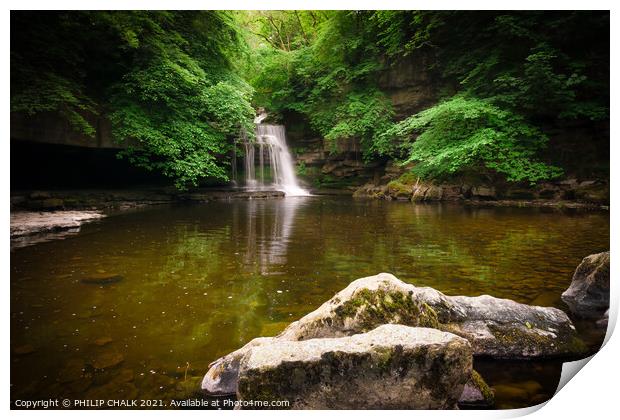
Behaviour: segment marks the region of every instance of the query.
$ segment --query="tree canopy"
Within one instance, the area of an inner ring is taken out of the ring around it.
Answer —
[[[122,154],[136,165],[160,172],[172,178],[179,187],[196,185],[207,176],[226,181],[232,148],[241,131],[252,135],[254,108],[261,107],[283,117],[292,112],[303,117],[310,127],[335,147],[342,140],[359,139],[366,159],[389,158],[415,165],[413,171],[422,178],[441,179],[473,171],[514,181],[534,182],[559,176],[563,170],[540,154],[548,144],[549,128],[566,125],[573,121],[597,121],[609,119],[609,12],[563,11],[289,11],[221,11],[11,12],[11,110],[20,113],[56,112],[65,117],[75,129],[92,136],[95,132],[85,115],[102,112],[110,118],[116,140],[129,146]],[[388,93],[379,84],[381,76],[402,60],[424,61],[436,87],[436,104],[416,114],[397,117]]]

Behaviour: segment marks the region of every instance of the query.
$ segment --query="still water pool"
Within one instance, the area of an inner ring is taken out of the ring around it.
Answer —
[[[212,360],[237,348],[257,336],[275,335],[291,322],[308,313],[357,278],[387,271],[403,280],[419,286],[431,286],[447,294],[477,295],[488,294],[521,302],[565,309],[559,296],[570,284],[572,273],[584,256],[609,249],[609,212],[586,212],[523,208],[469,207],[455,204],[417,205],[409,203],[357,200],[340,197],[299,197],[275,200],[216,202],[199,205],[158,207],[114,216],[83,227],[80,233],[68,238],[14,249],[11,254],[11,398],[152,398],[168,400],[189,395]],[[552,396],[559,378],[561,363],[556,361],[530,363],[481,360],[475,366],[497,391],[498,408],[526,406]],[[583,321],[576,326],[594,350],[600,345],[602,334]],[[114,276],[108,285],[94,280]]]

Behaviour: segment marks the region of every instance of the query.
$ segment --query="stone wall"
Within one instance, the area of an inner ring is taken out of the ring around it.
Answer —
[[[73,129],[68,121],[64,118],[55,113],[48,112],[46,113],[41,113],[31,116],[18,113],[11,113],[10,120],[10,136],[12,141],[21,141],[93,148],[99,148],[118,149],[123,147],[114,142],[112,137],[110,121],[102,115],[97,116],[92,114],[84,115],[85,119],[95,128],[96,132],[95,137],[90,137]]]

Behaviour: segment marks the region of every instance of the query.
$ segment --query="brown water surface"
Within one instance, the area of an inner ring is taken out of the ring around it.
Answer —
[[[276,334],[291,322],[310,312],[356,278],[387,271],[414,285],[431,286],[447,294],[477,295],[488,294],[521,302],[565,309],[559,295],[568,287],[574,270],[584,256],[609,249],[609,213],[522,208],[486,208],[457,205],[430,205],[324,197],[300,197],[276,200],[216,202],[201,205],[162,207],[118,215],[83,227],[80,233],[65,239],[14,249],[11,254],[11,398],[154,398],[166,401],[191,395],[210,361],[243,345],[254,337]],[[525,362],[476,361],[476,366],[498,393],[498,408],[525,407],[553,395],[562,366],[559,361]],[[601,344],[602,332],[594,330],[592,324],[580,322],[578,328],[594,349]]]

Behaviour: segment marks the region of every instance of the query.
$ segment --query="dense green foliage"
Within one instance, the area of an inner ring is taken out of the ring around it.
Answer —
[[[240,44],[230,18],[226,14],[178,12],[170,16],[163,15],[149,18],[152,28],[146,33],[131,37],[127,48],[139,49],[122,81],[114,86],[110,101],[113,111],[110,116],[114,126],[117,139],[124,141],[138,140],[139,148],[131,147],[125,152],[133,163],[149,169],[156,169],[176,180],[178,185],[195,184],[202,177],[208,175],[227,180],[226,170],[217,159],[230,151],[230,144],[225,138],[237,136],[242,128],[251,134],[254,112],[250,104],[252,90],[231,71],[230,58]],[[133,18],[123,24],[123,31],[135,34],[143,27],[141,15],[137,19]]]
[[[414,173],[420,177],[441,179],[473,172],[485,177],[534,182],[559,176],[561,169],[543,153],[550,135],[572,122],[608,120],[609,110],[609,12],[383,11],[267,11],[83,12],[13,12],[11,16],[11,110],[29,115],[49,111],[62,114],[76,130],[94,136],[93,115],[104,114],[112,121],[115,139],[129,147],[121,154],[136,165],[168,175],[180,187],[195,185],[207,176],[226,181],[234,141],[241,133],[252,134],[253,108],[262,107],[284,120],[292,115],[305,120],[310,128],[328,141],[335,153],[343,141],[358,141],[366,160],[392,158],[404,164],[414,164]],[[425,63],[436,106],[398,116],[382,79],[393,66],[405,62]]]
[[[324,12],[321,19],[314,19],[315,40],[310,43],[300,43],[299,48],[289,51],[274,48],[270,45],[258,45],[256,57],[250,82],[257,91],[256,102],[276,112],[295,111],[307,117],[312,127],[328,140],[336,151],[338,141],[345,139],[359,139],[368,157],[378,151],[376,137],[392,124],[393,112],[388,98],[377,86],[378,71],[383,67],[373,25],[367,24],[368,12]]]
[[[13,25],[29,28],[27,34],[17,36],[12,49],[13,81],[12,110],[31,113],[46,111],[57,111],[68,117],[76,129],[90,135],[95,132],[84,111],[96,112],[95,102],[108,111],[116,140],[129,146],[122,154],[137,166],[158,171],[172,178],[178,186],[195,185],[206,176],[227,180],[227,161],[234,137],[242,130],[252,133],[254,111],[250,104],[253,89],[236,74],[232,61],[240,58],[244,45],[231,14],[223,12],[80,12],[34,14],[13,14]],[[51,35],[52,45],[47,39]]]
[[[561,170],[536,160],[535,153],[546,144],[547,138],[541,131],[525,122],[523,118],[509,111],[502,110],[486,101],[456,96],[449,100],[404,120],[392,127],[385,135],[405,138],[404,148],[408,151],[408,162],[419,162],[413,169],[414,173],[423,178],[439,178],[461,171],[465,168],[481,173],[493,172],[505,175],[508,181],[526,181],[533,182],[554,177],[560,174]],[[417,138],[411,135],[416,132],[422,132]]]
[[[563,121],[608,119],[609,92],[609,14],[604,12],[496,12],[368,11],[364,12],[333,12],[317,29],[316,40],[289,52],[263,45],[256,57],[260,71],[250,80],[258,94],[256,99],[259,104],[282,113],[293,111],[303,114],[320,134],[332,142],[350,138],[360,139],[366,158],[385,156],[399,158],[405,163],[416,163],[416,174],[428,178],[444,178],[465,172],[477,172],[485,176],[504,175],[507,180],[533,182],[558,176],[562,170],[544,162],[537,156],[549,140],[542,127],[562,126]],[[386,96],[378,87],[378,80],[395,62],[418,59],[429,63],[427,71],[436,78],[438,105],[394,125],[392,110]]]

